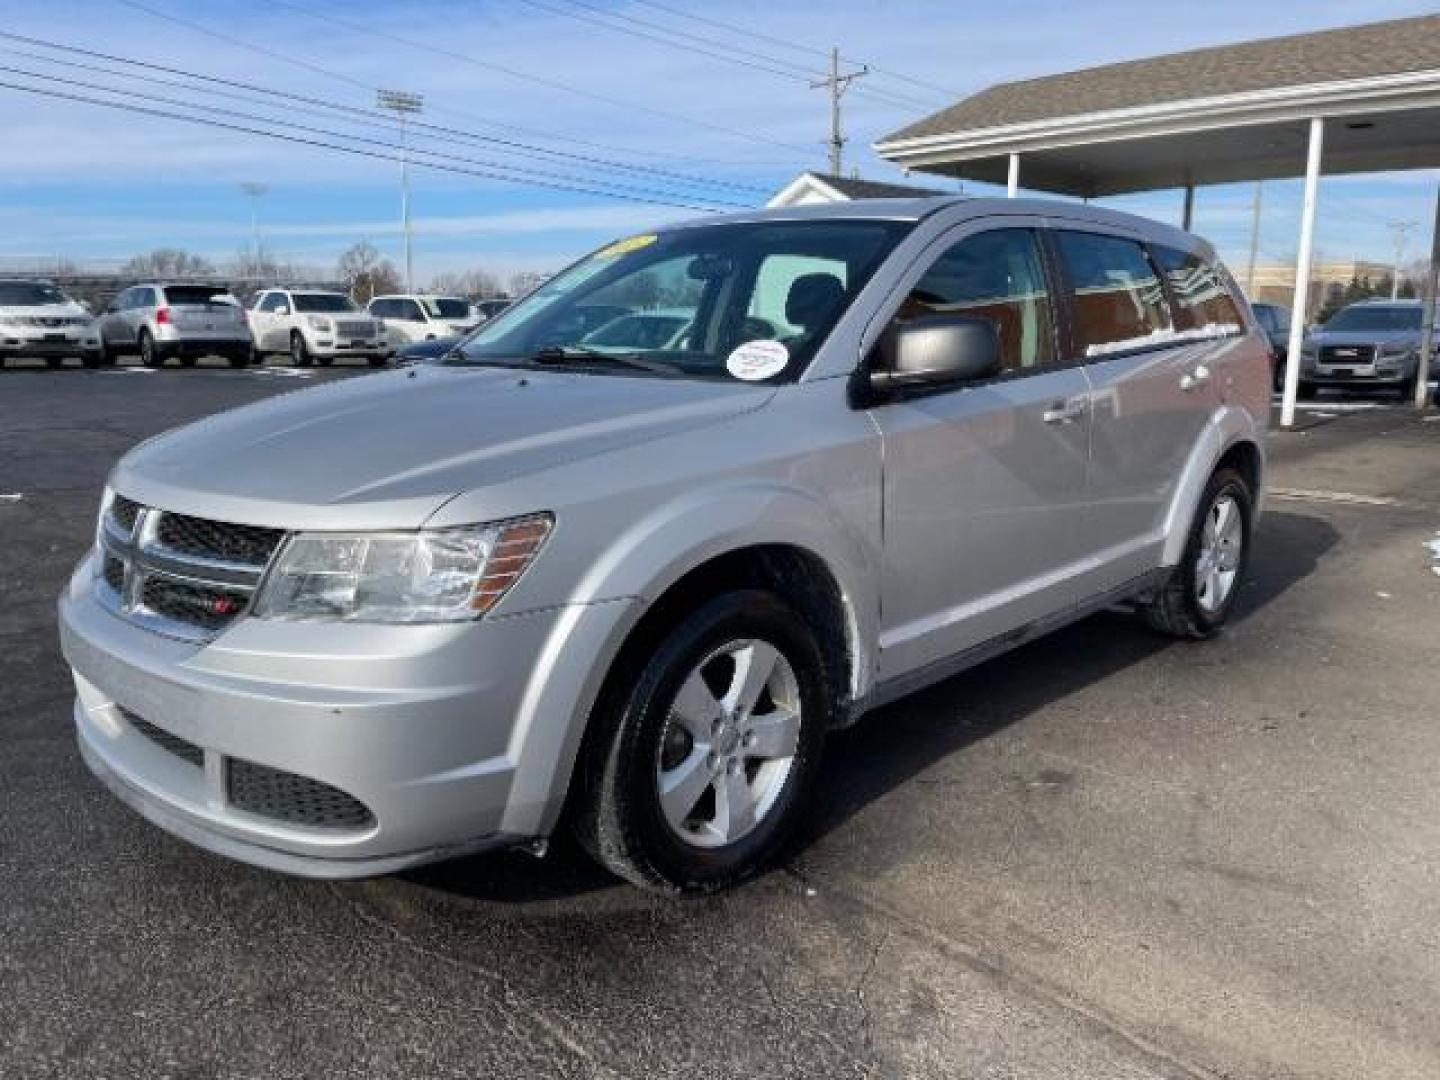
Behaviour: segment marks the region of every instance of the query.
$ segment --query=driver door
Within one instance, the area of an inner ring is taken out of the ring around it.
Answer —
[[[912,672],[1006,635],[1076,603],[1073,565],[1083,554],[1090,414],[1089,385],[1083,369],[1060,361],[1054,286],[1035,221],[1008,217],[1001,226],[970,223],[938,242],[922,257],[896,299],[895,320],[933,311],[986,317],[996,325],[1003,371],[996,377],[874,407],[870,412],[882,436],[884,449],[884,543],[879,672],[882,681]]]

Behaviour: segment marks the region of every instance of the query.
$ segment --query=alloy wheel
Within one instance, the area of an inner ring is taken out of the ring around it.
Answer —
[[[1195,568],[1196,599],[1201,609],[1208,614],[1213,614],[1223,608],[1233,591],[1240,567],[1244,541],[1244,530],[1242,512],[1237,501],[1232,495],[1222,492],[1209,507],[1201,533],[1200,546]]]

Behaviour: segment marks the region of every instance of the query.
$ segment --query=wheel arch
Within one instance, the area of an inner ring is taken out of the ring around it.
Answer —
[[[1261,429],[1248,411],[1233,406],[1217,410],[1199,438],[1183,471],[1167,513],[1164,525],[1165,540],[1161,562],[1166,567],[1177,565],[1183,556],[1190,529],[1206,484],[1217,469],[1232,466],[1245,477],[1254,497],[1254,514],[1257,519],[1262,508],[1265,461]]]

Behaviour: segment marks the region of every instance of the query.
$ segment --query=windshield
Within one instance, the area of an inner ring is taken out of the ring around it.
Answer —
[[[1331,331],[1420,331],[1422,323],[1422,312],[1419,306],[1396,307],[1376,306],[1352,306],[1341,311],[1324,324],[1324,329]]]
[[[0,306],[15,307],[23,307],[70,303],[70,299],[60,289],[48,284],[24,282],[0,282]]]
[[[343,294],[317,293],[308,294],[296,293],[293,297],[296,311],[308,313],[342,313],[358,311],[358,308],[351,299]]]
[[[560,356],[584,368],[587,354],[597,370],[637,373],[637,369],[605,365],[603,356],[618,353],[642,357],[649,374],[669,373],[693,377],[792,380],[802,372],[853,298],[912,225],[905,222],[834,219],[703,225],[632,237],[604,247],[550,280],[509,309],[502,320],[481,326],[445,362],[519,364]],[[775,343],[748,351],[741,361],[732,356],[743,344],[760,341]]]
[[[471,316],[469,304],[464,300],[453,298],[428,298],[421,301],[431,316],[446,319],[467,319]]]

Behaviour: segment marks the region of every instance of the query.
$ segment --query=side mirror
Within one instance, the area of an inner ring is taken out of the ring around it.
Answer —
[[[286,316],[290,314],[290,310],[288,306],[282,305],[273,310],[273,313],[277,316]]]
[[[948,386],[992,377],[1001,371],[1001,360],[998,330],[993,320],[958,314],[937,313],[924,315],[892,325],[877,344],[874,364],[869,374],[870,387],[878,396],[888,397],[911,390]]]

